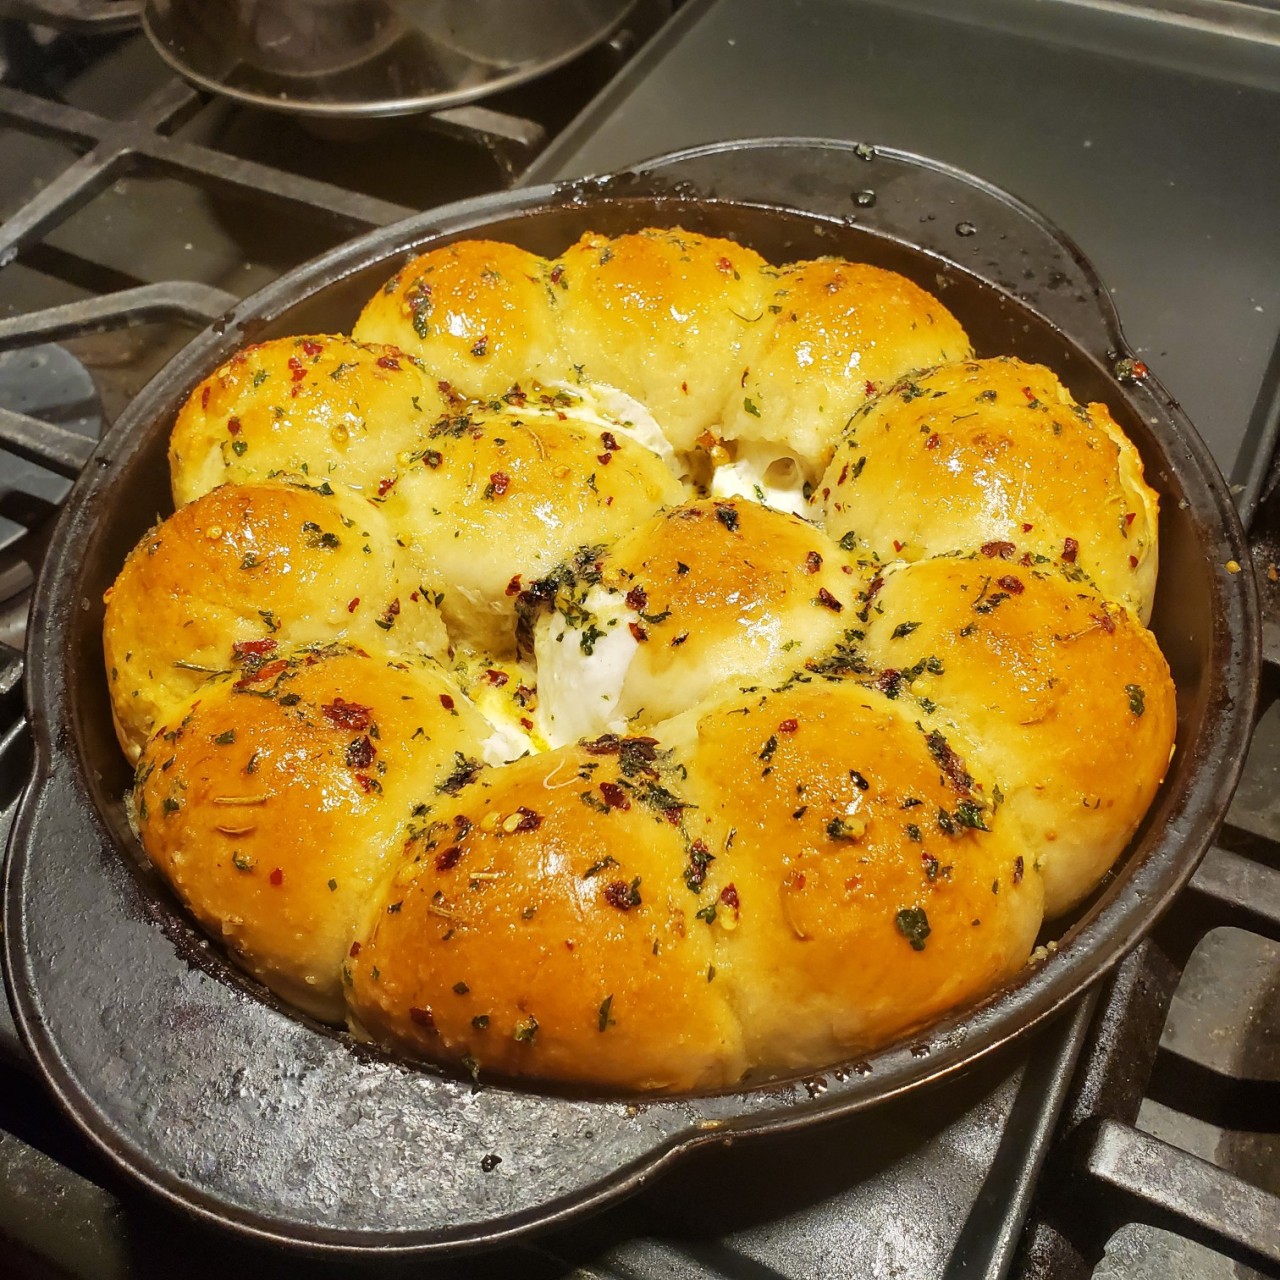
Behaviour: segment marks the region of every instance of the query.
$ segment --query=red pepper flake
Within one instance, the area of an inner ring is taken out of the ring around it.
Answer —
[[[1131,526],[1136,518],[1136,512],[1130,512],[1125,514],[1125,520],[1126,526]]]
[[[620,446],[612,432],[606,430],[601,433],[601,439],[606,451],[613,452],[620,450]]]
[[[1003,590],[1012,595],[1022,594],[1025,589],[1024,585],[1020,579],[1013,575],[1006,575],[997,579],[997,585]]]
[[[1068,563],[1076,563],[1079,545],[1076,539],[1067,536],[1064,540],[1062,555],[1062,559]]]
[[[906,544],[904,542],[894,539],[893,544],[895,552],[900,553]]]
[[[373,762],[377,752],[368,736],[353,740],[348,746],[345,753],[345,762],[348,767],[354,770],[367,769]]]
[[[993,541],[982,545],[979,549],[983,555],[989,558],[997,557],[1007,560],[1011,558],[1017,548],[1012,542],[1000,541]]]
[[[1022,567],[1031,568],[1033,563],[1030,552],[1025,552],[1020,558],[1018,562]]]
[[[525,717],[521,717],[519,722],[522,727],[528,731],[532,731],[534,726],[532,720]]]
[[[1024,396],[1029,402],[1035,402],[1038,398],[1029,386],[1025,386],[1021,389]]]
[[[246,687],[252,684],[265,682],[275,678],[286,670],[288,666],[287,660],[279,659],[254,669],[250,664],[246,670],[246,674],[240,679],[236,681],[234,687],[238,689]]]
[[[641,903],[639,888],[640,879],[636,878],[629,884],[624,881],[613,881],[604,888],[604,898],[612,906],[622,911],[627,911]]]
[[[611,782],[604,782],[600,784],[599,789],[608,807],[612,809],[629,810],[632,804],[626,793],[619,784]]]
[[[897,698],[901,690],[902,674],[899,669],[887,668],[875,680],[873,687],[890,698]]]
[[[257,640],[237,642],[233,643],[233,660],[237,662],[243,662],[247,659],[263,657],[273,652],[277,646],[277,641],[267,638]]]
[[[601,466],[606,466],[610,464],[612,460],[612,455],[607,452],[596,456],[597,461]]]
[[[781,722],[778,726],[778,731],[784,733],[794,733],[798,728],[798,720],[794,718],[790,718]]]
[[[287,362],[287,366],[291,371],[291,382],[298,383],[306,377],[307,370],[296,357],[290,357]]]
[[[505,589],[505,595],[511,597],[519,595],[522,590],[521,577],[518,573],[510,579]]]
[[[1022,531],[1025,533],[1032,531],[1033,527],[1034,527],[1032,523],[1023,522],[1021,526]]]
[[[628,607],[638,612],[643,612],[647,605],[647,594],[642,586],[637,585],[628,592],[625,598],[625,602]]]
[[[349,956],[353,958],[357,957],[362,949],[360,941],[353,941],[349,950]]]
[[[440,852],[435,861],[436,870],[443,872],[453,869],[460,862],[463,852],[460,845],[451,845]]]
[[[642,643],[647,641],[648,637],[647,629],[635,622],[629,622],[628,627],[631,634],[637,643]]]
[[[234,436],[240,435],[241,430],[241,424],[238,417],[233,416],[228,419],[227,426],[228,433]]]
[[[313,340],[304,338],[298,344],[305,355],[310,356],[318,356],[323,350],[323,344]]]
[[[808,552],[806,559],[806,569],[809,574],[815,574],[821,569],[823,561],[822,556],[815,549]]]
[[[843,466],[837,481],[837,487],[845,483],[849,470],[849,466],[847,463]]]
[[[1099,624],[1104,633],[1113,635],[1116,630],[1116,625],[1114,619],[1105,609],[1101,615],[1090,615],[1091,619]]]
[[[436,1028],[433,1012],[430,1008],[416,1007],[409,1007],[409,1018],[417,1025],[434,1032]]]
[[[270,873],[269,880],[272,886],[279,886],[283,883],[284,875],[282,868],[276,868]]]
[[[734,271],[731,261],[727,257],[723,256],[718,259],[716,266],[721,273],[730,274]]]
[[[439,700],[442,707],[447,710],[453,710],[455,706],[455,702],[452,696],[448,694],[443,693],[439,695]]]
[[[928,437],[925,443],[925,448],[931,450],[937,448],[940,442],[940,436],[935,432]]]
[[[1131,568],[1136,568],[1139,562],[1137,557],[1131,554],[1128,559],[1129,559],[1129,564]]]
[[[211,387],[207,385],[202,388],[201,395],[201,409],[207,411],[211,392]]]
[[[368,728],[371,721],[371,708],[346,701],[340,697],[336,697],[332,703],[322,705],[320,709],[322,713],[335,727],[353,731],[362,731]]]
[[[399,360],[394,356],[388,354],[378,358],[376,362],[377,366],[389,370],[396,371],[400,371],[401,367]]]
[[[389,490],[397,483],[396,478],[385,478],[379,481],[378,488],[378,497],[384,497]]]
[[[509,676],[507,673],[497,669],[487,669],[484,674],[489,684],[495,687],[504,687],[509,681]]]
[[[381,790],[380,785],[376,780],[366,774],[356,773],[355,780],[366,796],[376,790]]]
[[[493,496],[501,496],[506,493],[510,482],[510,477],[504,472],[495,472],[490,475],[488,488]]]
[[[932,757],[959,794],[966,796],[970,794],[973,782],[972,776],[967,773],[963,761],[939,731],[935,730],[926,737],[926,744]]]
[[[828,589],[821,587],[818,592],[817,599],[820,604],[836,613],[842,612],[844,607],[842,603],[832,595]]]
[[[680,825],[683,809],[683,805],[673,805],[661,810],[663,816],[671,825],[676,826]]]
[[[552,284],[559,284],[564,274],[564,268],[562,264],[557,264],[549,274],[549,279]]]
[[[864,383],[864,392],[867,397],[873,397],[878,393],[878,389],[875,383],[869,380]]]
[[[524,806],[519,806],[515,812],[518,816],[518,822],[510,829],[509,834],[521,833],[533,831],[540,827],[543,820],[540,814]],[[508,831],[505,823],[502,829]]]
[[[730,883],[725,886],[721,891],[719,898],[720,902],[731,908],[736,912],[740,910],[740,901],[738,893],[734,884]]]

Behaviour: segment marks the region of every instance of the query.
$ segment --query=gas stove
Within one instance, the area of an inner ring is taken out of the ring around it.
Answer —
[[[6,829],[31,760],[21,706],[21,645],[30,588],[57,505],[102,428],[186,340],[257,286],[358,231],[485,190],[619,167],[663,150],[746,134],[853,134],[935,155],[1018,191],[1075,233],[1112,285],[1133,342],[1203,430],[1247,519],[1264,607],[1265,693],[1244,780],[1216,845],[1167,919],[1103,985],[1045,1030],[955,1079],[821,1130],[701,1151],[617,1208],[507,1251],[432,1268],[441,1275],[623,1277],[1126,1277],[1280,1275],[1280,742],[1280,354],[1276,344],[1280,299],[1280,172],[1250,158],[1280,155],[1280,29],[1273,6],[1201,1],[1149,11],[1144,5],[972,3],[713,0],[641,5],[611,40],[541,81],[465,107],[390,121],[301,121],[219,101],[176,80],[130,23],[129,3],[29,0],[0,23],[0,215],[0,440],[0,582],[0,829]],[[370,1267],[279,1255],[175,1215],[110,1168],[45,1096],[3,1011],[0,1018],[0,1256],[19,1277],[201,1274],[356,1275]],[[422,1275],[422,1265],[382,1259],[378,1271]],[[867,184],[851,173],[848,216]]]

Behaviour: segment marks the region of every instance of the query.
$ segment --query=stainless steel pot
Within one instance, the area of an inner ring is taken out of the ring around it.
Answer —
[[[266,108],[313,115],[374,116],[433,110],[469,101],[514,86],[555,69],[607,38],[622,22],[636,0],[317,0],[147,0],[143,10],[144,28],[162,57],[186,78],[211,91]]]

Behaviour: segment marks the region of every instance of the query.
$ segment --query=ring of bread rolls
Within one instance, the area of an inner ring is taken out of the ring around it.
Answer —
[[[107,596],[104,644],[116,732],[136,772],[130,811],[142,848],[203,926],[255,977],[292,1005],[402,1054],[498,1074],[655,1092],[718,1088],[863,1054],[1001,986],[1027,963],[1044,922],[1086,899],[1130,841],[1163,778],[1175,742],[1174,684],[1147,623],[1156,582],[1157,504],[1136,450],[1102,405],[1079,406],[1050,370],[1009,357],[976,359],[959,320],[911,280],[873,266],[828,259],[774,267],[745,246],[676,229],[587,236],[553,261],[498,242],[460,241],[412,260],[371,299],[348,336],[308,335],[246,347],[195,389],[174,424],[170,454],[175,512],[139,542]]]

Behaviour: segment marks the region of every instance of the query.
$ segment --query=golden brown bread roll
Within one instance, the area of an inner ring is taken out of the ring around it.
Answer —
[[[685,491],[659,456],[617,427],[603,429],[594,415],[576,418],[571,395],[560,391],[547,398],[565,406],[549,414],[540,406],[516,401],[497,410],[479,408],[441,418],[429,432],[422,451],[410,459],[387,492],[385,511],[431,580],[444,583],[441,609],[455,639],[503,655],[514,650],[515,602],[523,584],[540,577],[583,545],[608,542],[667,503],[678,502]]]
[[[342,336],[316,335],[279,339],[243,349],[196,388],[177,417],[169,448],[174,501],[179,506],[222,484],[264,480],[280,474],[316,485],[340,483],[374,496],[394,471],[396,455],[416,447],[424,430],[450,406],[418,361],[393,347],[363,344]]]
[[[1127,844],[1154,796],[1169,761],[1176,728],[1175,691],[1168,667],[1153,638],[1127,611],[1068,581],[1056,567],[1028,568],[979,552],[963,558],[941,557],[886,571],[874,598],[860,647],[878,686],[911,705],[927,730],[950,734],[954,725],[972,745],[971,756],[996,780],[1002,796],[1001,825],[1011,829],[1044,881],[1046,915],[1057,916],[1088,894]]]
[[[811,680],[776,693],[745,694],[711,709],[698,721],[696,745],[680,755],[688,770],[686,827],[706,874],[694,897],[700,922],[715,938],[715,970],[740,1018],[746,1059],[761,1070],[782,1070],[838,1060],[916,1028],[939,1012],[986,993],[1024,965],[1042,920],[1042,886],[978,785],[959,768],[942,769],[926,736],[902,706],[850,681]]]
[[[539,725],[553,745],[632,726],[647,727],[692,707],[724,683],[780,680],[841,637],[852,621],[864,580],[851,558],[809,522],[747,501],[703,499],[663,512],[620,539],[597,559],[563,567],[520,600],[525,607],[545,607],[534,632],[540,694]]]
[[[326,495],[297,485],[270,484],[219,487],[186,507],[142,538],[106,596],[104,648],[116,732],[130,762],[136,761],[146,736],[209,677],[308,643],[344,642],[390,652],[443,658],[449,642],[431,592],[411,568],[377,507],[352,493],[334,490]]]
[[[561,291],[552,263],[511,245],[490,241],[463,241],[430,251],[407,264],[368,302],[352,330],[359,341],[393,344],[419,357],[434,374],[464,396],[484,400],[500,396],[515,385],[563,379],[569,368],[560,354],[555,314]]]
[[[816,480],[830,458],[842,427],[867,398],[911,371],[970,356],[972,349],[963,327],[937,299],[901,275],[869,265],[826,259],[782,268],[763,307],[764,317],[732,383],[722,413],[721,435],[740,444],[767,444],[777,456],[798,458],[809,480]]]
[[[824,505],[827,532],[885,560],[913,560],[950,551],[1009,544],[1018,556],[1041,557],[1094,582],[1102,594],[1127,606],[1145,623],[1150,615],[1155,583],[1157,497],[1143,479],[1141,459],[1101,405],[1079,406],[1050,370],[1010,358],[948,364],[886,389],[857,413],[846,429],[814,500]]]
[[[692,450],[699,435],[719,420],[729,383],[765,312],[765,300],[773,288],[772,271],[756,252],[730,241],[689,232],[651,229],[613,238],[587,234],[559,258],[559,310],[563,349],[572,363],[581,367],[583,380],[618,387],[644,404],[663,428],[676,451]]]
[[[448,1060],[513,1076],[537,1076],[630,1089],[675,1091],[729,1084],[745,1067],[731,995],[715,973],[715,935],[694,917],[700,903],[685,884],[688,856],[674,771],[650,738],[614,739],[556,750],[479,775],[455,797],[433,805],[370,906],[348,965],[352,1014],[369,1034],[414,1056]]]
[[[403,840],[402,828],[416,806],[432,803],[474,764],[489,728],[440,670],[429,663],[392,663],[351,650],[326,649],[273,658],[209,682],[147,742],[139,762],[134,798],[138,834],[148,855],[205,927],[225,944],[237,962],[280,996],[318,1017],[335,1020],[343,1016],[341,964],[353,940],[356,917],[365,909],[387,858]]]
[[[749,249],[689,232],[651,230],[613,239],[588,234],[553,262],[492,242],[462,242],[423,254],[368,303],[355,332],[416,353],[339,338],[289,338],[244,351],[199,387],[174,428],[172,463],[177,500],[215,490],[172,517],[131,556],[109,602],[105,639],[122,742],[133,751],[154,719],[134,794],[142,843],[206,927],[272,988],[323,1018],[341,1016],[343,979],[356,1028],[397,1050],[480,1069],[654,1091],[713,1087],[867,1051],[1010,979],[1027,958],[1043,914],[1078,902],[1120,853],[1164,773],[1174,732],[1173,688],[1144,618],[1154,589],[1156,504],[1135,449],[1101,406],[1079,407],[1050,371],[1011,359],[972,360],[962,326],[933,297],[892,271],[831,260],[772,268]],[[447,655],[452,673],[400,654]],[[812,504],[808,490],[845,430]]]

